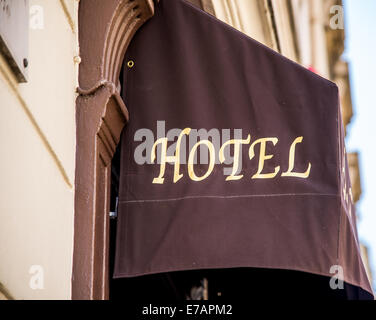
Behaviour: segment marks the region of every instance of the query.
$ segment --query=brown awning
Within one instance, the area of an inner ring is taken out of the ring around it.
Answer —
[[[295,270],[332,277],[334,265],[343,268],[345,281],[372,293],[360,255],[355,213],[351,198],[351,189],[344,145],[344,136],[336,85],[295,63],[182,0],[162,0],[156,7],[156,15],[137,32],[126,54],[124,69],[124,98],[131,118],[123,133],[121,145],[121,172],[115,270],[114,277],[118,278],[181,270],[247,267]],[[190,154],[198,151],[191,142],[195,133],[202,149],[212,150],[215,157],[214,163],[199,162],[189,164]],[[163,164],[164,138],[169,138],[169,163]],[[226,163],[232,155],[240,166],[237,172],[231,172],[235,165]],[[179,148],[187,161],[177,162],[174,156]],[[215,135],[220,132],[220,144],[216,145]],[[230,154],[220,156],[221,151],[232,150]],[[241,152],[237,158],[235,154],[237,146]],[[156,158],[152,158],[153,144]],[[204,138],[207,131],[209,138]]]

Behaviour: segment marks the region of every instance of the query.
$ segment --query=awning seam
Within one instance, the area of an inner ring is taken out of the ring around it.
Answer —
[[[293,193],[289,193],[287,194],[270,194],[248,195],[244,195],[222,196],[188,196],[176,198],[164,199],[154,199],[132,200],[120,200],[119,203],[136,203],[159,202],[177,201],[184,200],[191,200],[204,198],[209,199],[234,199],[243,198],[266,197],[272,197],[295,196],[314,196],[339,197],[339,195],[335,193],[331,194],[306,193],[301,193],[297,194]]]

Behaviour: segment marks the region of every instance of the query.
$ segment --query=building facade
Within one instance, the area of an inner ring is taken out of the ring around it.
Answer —
[[[100,214],[108,209],[105,196],[98,196],[98,192],[106,195],[111,159],[127,116],[126,110],[119,98],[119,71],[126,48],[134,33],[153,13],[153,0],[111,0],[104,3],[99,0],[61,0],[29,0],[27,37],[14,36],[13,41],[28,43],[25,79],[21,79],[15,70],[12,58],[3,47],[0,56],[0,108],[3,113],[0,126],[0,139],[3,152],[1,160],[0,233],[0,299],[60,299],[83,298],[101,299],[108,297],[108,289],[102,280],[107,276],[106,258],[107,217]],[[345,33],[342,27],[342,3],[338,0],[191,0],[190,2],[292,60],[337,83],[340,90],[343,121],[346,126],[351,121],[352,109],[348,65],[342,58]],[[359,199],[361,192],[357,154],[349,154],[354,201]],[[0,9],[11,11],[16,0],[6,0]],[[364,247],[364,260],[367,265],[366,251]],[[102,101],[103,108],[97,106],[98,101]],[[106,125],[113,122],[112,128]]]

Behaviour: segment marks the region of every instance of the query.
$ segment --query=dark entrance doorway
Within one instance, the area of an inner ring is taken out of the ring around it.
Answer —
[[[112,279],[114,267],[116,240],[116,236],[117,220],[116,213],[119,190],[119,179],[121,166],[120,161],[120,146],[120,142],[112,161],[111,180],[111,201],[110,208],[111,212],[110,225],[110,300],[122,300],[126,301],[133,300],[166,300],[180,302],[188,299],[199,300],[203,300],[207,298],[207,272],[199,270],[197,271],[175,272],[157,274],[132,278],[116,279]]]

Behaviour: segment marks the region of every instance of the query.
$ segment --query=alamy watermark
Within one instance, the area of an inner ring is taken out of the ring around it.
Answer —
[[[344,10],[343,6],[339,5],[335,5],[330,7],[330,11],[331,17],[329,23],[330,28],[334,30],[340,29],[343,30],[344,28]]]
[[[35,30],[43,30],[44,28],[44,10],[42,6],[38,5],[33,5],[30,7],[29,14],[29,25],[30,29]]]
[[[330,269],[329,273],[334,275],[330,278],[329,285],[332,290],[344,289],[344,272],[342,266],[338,265],[332,265]]]
[[[29,269],[30,278],[29,283],[29,287],[33,290],[43,290],[44,288],[44,268],[40,265],[31,265]]]

